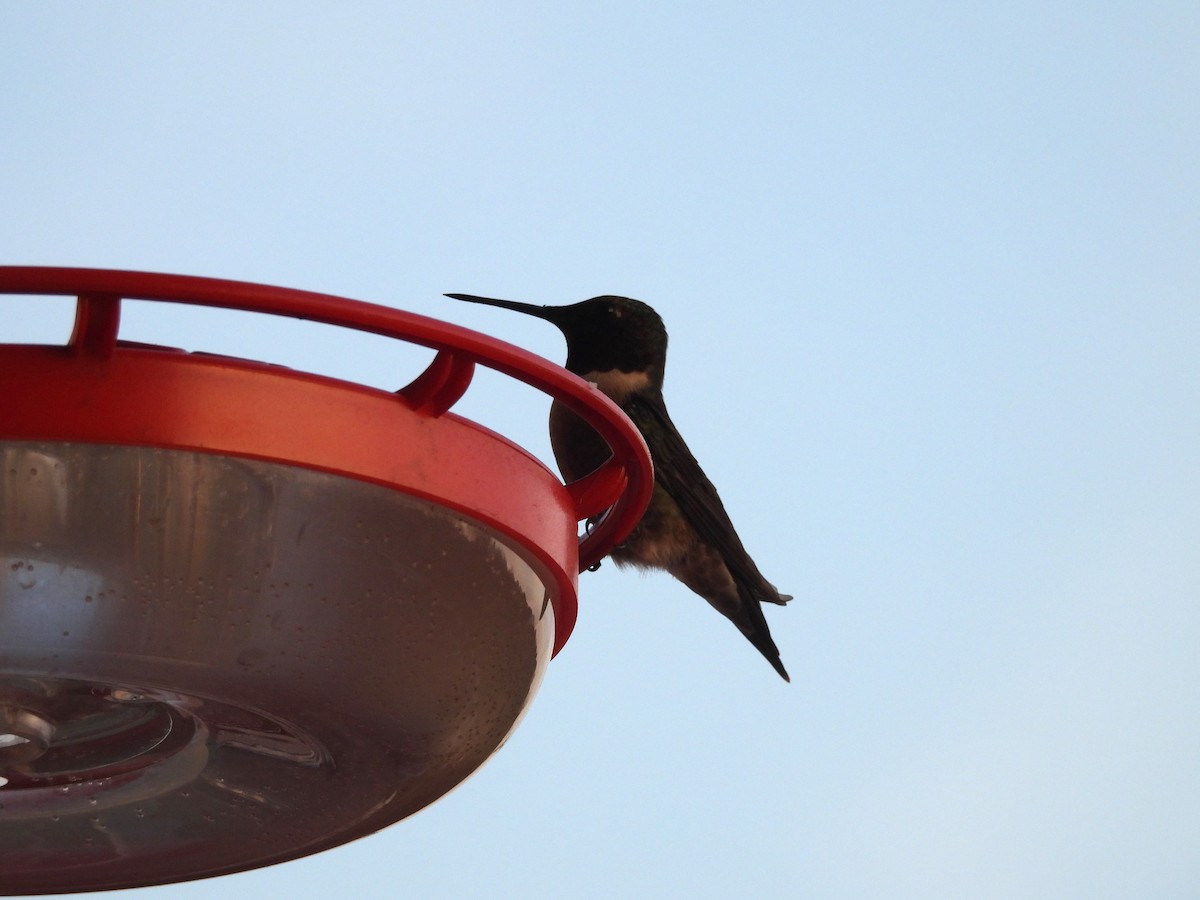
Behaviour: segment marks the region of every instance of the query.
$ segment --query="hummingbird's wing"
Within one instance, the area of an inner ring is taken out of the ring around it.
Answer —
[[[670,418],[661,391],[652,388],[632,394],[621,407],[640,430],[647,443],[655,467],[655,480],[672,498],[700,537],[718,551],[735,580],[758,600],[785,604],[791,597],[780,593],[760,572],[742,544],[714,486],[704,473]]]

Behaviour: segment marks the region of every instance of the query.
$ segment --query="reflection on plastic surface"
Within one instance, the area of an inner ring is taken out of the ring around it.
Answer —
[[[0,446],[0,894],[119,888],[225,873],[311,853],[377,830],[431,803],[478,768],[512,731],[540,682],[553,638],[553,615],[542,579],[524,558],[484,528],[431,504],[368,483],[277,464],[179,451],[15,442]]]

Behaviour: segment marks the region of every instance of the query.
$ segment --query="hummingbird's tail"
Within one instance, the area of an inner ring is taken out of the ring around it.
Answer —
[[[760,576],[752,584],[733,575],[717,552],[701,544],[695,551],[667,566],[669,572],[702,597],[715,609],[732,622],[750,642],[761,653],[784,680],[790,682],[790,678],[782,663],[779,651],[771,636],[767,621],[761,606],[762,602],[783,603],[793,598],[781,594]]]
[[[781,660],[780,653],[770,634],[769,628],[758,598],[739,586],[739,610],[736,616],[725,613],[751,643],[761,653],[784,680],[790,683],[790,678]],[[783,602],[792,597],[775,594],[784,598]]]

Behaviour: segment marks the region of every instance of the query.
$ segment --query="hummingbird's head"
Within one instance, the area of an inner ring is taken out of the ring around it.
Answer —
[[[661,318],[649,305],[630,298],[606,295],[563,306],[541,306],[462,294],[446,294],[451,298],[497,306],[539,317],[556,325],[565,336],[568,348],[566,368],[579,375],[616,370],[628,373],[645,371],[654,385],[661,387],[665,365],[667,334]]]

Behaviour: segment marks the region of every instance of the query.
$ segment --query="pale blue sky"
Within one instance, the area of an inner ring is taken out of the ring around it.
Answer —
[[[293,897],[741,897],[1185,898],[1200,895],[1200,364],[1199,8],[1193,3],[22,3],[0,0],[0,253],[3,262],[133,268],[242,279],[325,291],[436,315],[562,360],[562,338],[544,322],[442,299],[451,290],[559,304],[606,292],[634,295],[659,309],[672,336],[666,390],[673,413],[766,575],[797,600],[767,614],[794,683],[785,685],[729,625],[669,577],[602,570],[582,578],[580,622],[519,732],[475,778],[432,808],[373,837],[299,862],[217,880],[143,891],[156,900],[284,892]],[[412,377],[412,356],[381,340],[201,310],[129,309],[123,337],[255,357],[392,388]],[[461,408],[549,459],[544,398],[482,376]],[[0,340],[63,340],[70,312],[59,302],[0,300]]]

